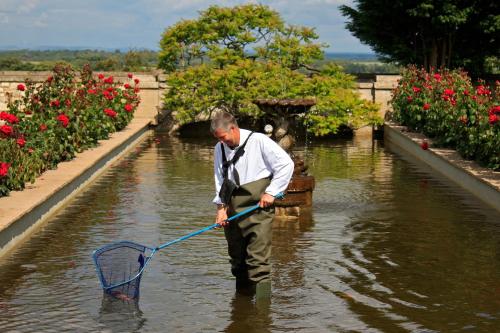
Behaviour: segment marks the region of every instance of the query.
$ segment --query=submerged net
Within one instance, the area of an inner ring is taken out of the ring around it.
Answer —
[[[124,241],[105,246],[95,251],[93,255],[99,278],[105,292],[110,295],[123,300],[133,300],[139,298],[139,287],[142,274],[138,274],[149,258],[146,256],[146,252],[153,249],[133,242]]]

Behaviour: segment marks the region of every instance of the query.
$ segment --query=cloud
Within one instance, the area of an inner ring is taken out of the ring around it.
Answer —
[[[23,0],[17,3],[17,12],[20,13],[29,13],[31,12],[38,6],[39,0]]]
[[[49,24],[49,16],[46,14],[48,13],[42,13],[38,18],[33,21],[33,25],[36,27],[40,28],[47,27]]]
[[[9,18],[7,14],[5,13],[0,13],[0,24],[5,24],[9,23]]]
[[[232,6],[252,2],[267,5],[278,12],[288,24],[316,27],[321,42],[331,45],[330,51],[370,51],[364,46],[344,28],[346,19],[340,13],[338,6],[344,4],[350,5],[355,0],[223,0],[215,2],[211,0],[93,0],[78,1],[56,0],[0,0],[0,22],[4,23],[0,45],[16,45],[21,41],[27,45],[44,45],[106,47],[115,48],[128,47],[157,49],[162,32],[168,27],[183,19],[190,19],[198,17],[199,13],[215,3],[221,6]]]

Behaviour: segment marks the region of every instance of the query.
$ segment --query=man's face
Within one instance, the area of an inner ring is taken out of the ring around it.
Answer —
[[[224,143],[228,146],[232,148],[237,147],[239,143],[239,133],[238,129],[234,126],[232,126],[226,131],[223,129],[218,129],[214,132],[214,136],[220,141]]]

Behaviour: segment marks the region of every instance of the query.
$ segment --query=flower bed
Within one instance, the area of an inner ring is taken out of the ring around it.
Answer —
[[[470,78],[465,72],[457,70],[452,71],[446,70],[428,73],[424,70],[411,66],[402,72],[402,77],[393,93],[391,102],[394,110],[394,120],[416,132],[420,132],[433,139],[435,145],[456,149],[464,158],[474,160],[482,165],[495,170],[500,170],[500,82],[495,83],[494,91],[481,80],[477,85],[473,85]]]
[[[115,81],[112,76],[106,77],[102,74],[94,77],[89,67],[85,66],[78,77],[76,72],[69,66],[58,65],[54,69],[53,75],[48,77],[43,83],[38,84],[28,81],[24,84],[19,84],[17,88],[22,95],[18,100],[10,99],[7,112],[0,112],[0,197],[8,194],[10,190],[22,190],[27,182],[32,182],[45,170],[55,168],[59,162],[72,159],[76,153],[97,145],[98,140],[108,139],[110,133],[121,130],[130,122],[139,103],[139,80],[128,74],[129,81],[123,85]]]

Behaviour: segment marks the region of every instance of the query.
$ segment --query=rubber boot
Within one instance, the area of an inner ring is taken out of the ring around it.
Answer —
[[[257,300],[262,299],[270,299],[271,295],[271,281],[261,281],[255,284],[255,290],[256,298]]]
[[[237,278],[236,281],[236,292],[243,295],[251,295],[255,294],[255,284],[247,278]]]

